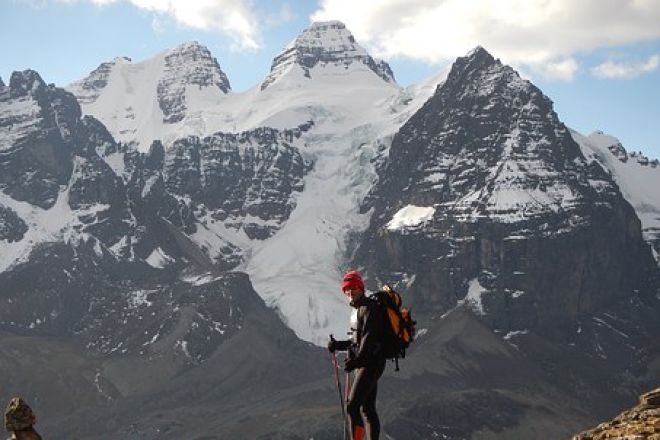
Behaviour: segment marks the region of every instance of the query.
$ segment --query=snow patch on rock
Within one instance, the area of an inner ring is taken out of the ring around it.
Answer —
[[[390,222],[386,226],[388,230],[399,230],[416,227],[432,219],[435,212],[435,207],[422,207],[411,205],[407,205],[396,213]]]

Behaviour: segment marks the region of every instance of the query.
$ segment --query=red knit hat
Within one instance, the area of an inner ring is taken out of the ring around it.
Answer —
[[[348,289],[358,289],[364,292],[364,283],[361,276],[358,272],[354,271],[350,271],[344,275],[341,287],[342,292]]]

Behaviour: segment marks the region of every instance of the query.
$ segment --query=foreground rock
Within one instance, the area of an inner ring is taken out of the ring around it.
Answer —
[[[641,396],[639,404],[633,408],[622,413],[610,422],[603,423],[594,429],[582,433],[573,437],[573,440],[594,440],[609,439],[642,440],[660,440],[660,387],[654,390]]]

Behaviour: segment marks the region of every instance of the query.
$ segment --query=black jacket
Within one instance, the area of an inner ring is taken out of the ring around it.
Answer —
[[[376,362],[380,362],[384,359],[382,343],[384,337],[385,325],[385,316],[382,307],[374,300],[363,294],[355,303],[351,303],[351,306],[357,309],[357,319],[356,328],[352,328],[353,336],[352,340],[341,341],[337,341],[336,349],[343,350],[349,350],[350,357],[357,360],[358,364],[366,366]]]

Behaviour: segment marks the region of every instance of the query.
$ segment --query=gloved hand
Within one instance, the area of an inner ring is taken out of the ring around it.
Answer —
[[[356,358],[352,359],[347,359],[344,364],[344,371],[346,372],[350,372],[354,370],[354,369],[361,368],[365,366],[363,362],[359,359]]]
[[[327,347],[330,352],[330,353],[334,353],[337,349],[337,342],[334,338],[330,339],[327,345]]]

